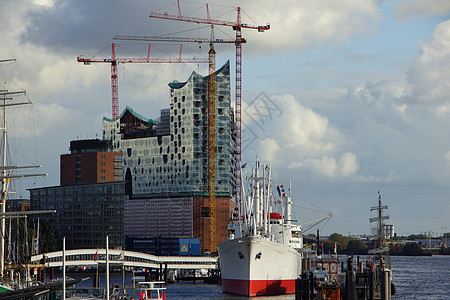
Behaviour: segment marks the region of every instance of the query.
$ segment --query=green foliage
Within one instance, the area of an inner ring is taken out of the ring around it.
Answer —
[[[423,234],[412,234],[407,237],[408,240],[413,240],[411,241],[418,240],[429,239],[427,238],[429,237]]]
[[[441,255],[450,255],[450,248],[447,248],[443,246],[441,246],[439,253]]]
[[[411,242],[413,243],[408,243],[403,246],[403,250],[402,253],[406,255],[419,255],[423,253],[423,249],[422,246],[417,243]]]
[[[390,244],[389,245],[390,253],[395,254],[400,254],[403,250],[403,246],[400,244],[396,243],[392,243]]]
[[[346,250],[351,253],[358,254],[367,253],[368,247],[365,241],[358,239],[350,239],[347,244],[347,246]]]
[[[347,243],[348,245],[349,238],[337,233],[332,233],[334,234],[330,235],[329,240],[333,242],[333,243],[336,242],[337,244],[337,248],[338,252],[343,250],[347,248]]]
[[[56,229],[53,227],[47,222],[41,222],[40,225],[40,251],[41,253],[45,253],[55,251],[57,250],[57,242],[56,238],[57,234]]]
[[[330,240],[327,240],[323,242],[323,245],[324,253],[334,253],[334,248],[335,242]]]

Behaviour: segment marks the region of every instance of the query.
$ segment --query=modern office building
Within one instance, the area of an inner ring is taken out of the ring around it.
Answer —
[[[124,220],[125,201],[128,197],[125,193],[125,183],[122,179],[122,153],[112,153],[112,142],[96,139],[76,140],[70,142],[70,154],[63,154],[60,158],[60,186],[45,187],[30,189],[30,202],[31,210],[56,210],[55,214],[42,214],[39,219],[47,222],[57,230],[57,248],[62,246],[62,237],[66,236],[66,249],[105,247],[105,237],[109,235],[109,244],[111,248],[121,248],[125,247]]]
[[[8,199],[6,202],[6,211],[9,212],[22,212],[30,210],[30,200],[28,199],[22,199],[18,198],[20,199]]]
[[[62,243],[62,238],[66,236],[66,248],[69,249],[105,247],[105,237],[109,235],[109,246],[112,248],[123,248],[125,244],[124,235],[124,203],[126,199],[124,182],[107,182],[105,183],[100,183],[78,184],[30,189],[30,194],[31,210],[56,210],[55,214],[44,214],[40,215],[40,220],[45,221],[55,228],[58,234],[57,239],[57,244],[59,248]]]
[[[128,106],[117,119],[103,118],[103,138],[112,142],[113,151],[123,154],[123,175],[122,180],[127,182],[127,193],[130,197],[126,204],[126,236],[143,238],[149,235],[171,237],[199,237],[201,241],[201,249],[206,252],[211,247],[206,243],[210,219],[210,209],[208,191],[208,78],[193,72],[187,81],[183,82],[174,81],[169,84],[170,98],[170,105],[168,109],[163,109],[159,118],[154,120],[143,117]],[[230,66],[228,62],[215,72],[216,84],[216,237],[217,244],[226,239],[226,226],[234,207],[231,197],[234,193],[234,152],[235,148],[234,131],[234,117],[231,105],[230,88]]]

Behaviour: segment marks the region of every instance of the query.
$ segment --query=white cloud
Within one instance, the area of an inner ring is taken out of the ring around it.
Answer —
[[[268,20],[271,25],[271,29],[261,34],[252,34],[251,39],[253,44],[256,40],[259,45],[263,44],[266,48],[284,49],[287,47],[294,47],[301,49],[315,45],[341,43],[346,41],[353,36],[364,34],[376,30],[377,23],[381,14],[376,2],[371,0],[323,0],[319,1],[295,0],[284,1],[281,3],[269,0],[261,1],[249,1],[245,3],[245,9],[253,16],[257,16],[259,20]]]
[[[348,152],[345,152],[340,158],[338,164],[339,162],[339,171],[342,176],[347,177],[351,176],[356,175],[359,169],[359,167],[357,159],[356,154]]]
[[[424,43],[421,48],[421,53],[417,56],[408,72],[408,80],[411,87],[410,100],[422,103],[442,105],[449,102],[448,92],[450,89],[450,83],[448,79],[450,75],[450,21],[444,21],[436,27],[429,40]]]
[[[55,103],[49,104],[36,104],[35,112],[37,120],[36,125],[36,135],[40,135],[48,131],[52,131],[57,130],[60,128],[70,128],[72,123],[79,120],[82,116],[82,110],[70,110],[62,106]]]
[[[446,154],[445,152],[444,159],[448,165],[449,163],[450,165],[450,152],[449,150]]]
[[[321,177],[334,178],[356,178],[360,176],[357,155],[353,152],[346,150],[346,144],[347,138],[338,130],[330,125],[327,118],[302,105],[291,95],[273,96],[271,100],[257,101],[246,105],[244,109],[244,116],[247,116],[247,133],[252,132],[256,135],[254,145],[251,145],[251,152],[262,154],[262,158],[271,162],[279,168],[285,168]],[[265,106],[273,105],[270,109],[264,109]],[[263,113],[271,110],[273,114]],[[275,104],[278,110],[274,110]],[[273,111],[279,111],[279,115]],[[254,118],[248,118],[249,114]]]
[[[436,15],[447,15],[450,11],[450,2],[447,0],[429,0],[425,1],[421,0],[404,0],[398,4],[397,9],[397,16],[403,19],[419,16],[423,16],[428,17]]]
[[[299,162],[300,161],[290,163],[288,168],[292,169],[305,170],[311,172],[312,174],[316,174],[321,175],[327,177],[336,177],[338,168],[336,160],[333,157],[326,156],[316,159],[307,159],[303,161]]]
[[[50,7],[54,6],[56,0],[33,0],[34,3],[39,6],[46,7]]]

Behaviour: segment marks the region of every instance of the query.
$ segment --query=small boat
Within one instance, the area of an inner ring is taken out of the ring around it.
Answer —
[[[139,282],[139,288],[140,292],[138,292],[139,298],[135,299],[138,300],[164,300],[166,299],[165,294],[165,290],[167,289],[165,286],[165,282],[163,281],[154,281],[150,282]]]

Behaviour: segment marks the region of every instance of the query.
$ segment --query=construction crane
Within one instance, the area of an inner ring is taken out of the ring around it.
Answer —
[[[245,39],[234,40],[214,39],[214,25],[211,25],[211,34],[210,39],[202,38],[176,37],[152,36],[139,36],[117,35],[113,38],[120,40],[143,41],[181,42],[210,43],[209,56],[208,99],[208,192],[210,204],[210,230],[209,234],[210,238],[210,247],[211,251],[215,251],[216,222],[215,213],[215,191],[216,171],[215,164],[216,158],[215,113],[215,54],[214,43],[246,43]]]
[[[180,47],[180,52],[179,57],[171,58],[150,58],[150,52],[151,44],[148,45],[147,57],[121,58],[116,57],[115,49],[118,44],[112,43],[112,51],[111,58],[102,59],[90,58],[85,58],[81,56],[77,57],[77,61],[89,65],[92,63],[111,63],[111,79],[112,101],[112,117],[113,119],[117,118],[119,114],[118,99],[118,72],[117,68],[119,63],[186,63],[209,63],[209,59],[205,58],[181,58],[182,48],[182,44]]]
[[[141,36],[121,35],[117,35],[112,39],[118,40],[141,41],[152,41],[171,42],[184,43],[182,42],[203,43],[233,43],[231,44],[240,43],[246,43],[246,39],[242,38],[238,41],[239,40],[228,40],[213,38],[213,40],[205,38],[201,38],[179,37],[175,37],[153,36]]]
[[[241,214],[241,149],[241,118],[242,72],[242,43],[236,42],[236,80],[235,99],[236,103],[235,112],[235,136],[236,140],[235,163],[235,200],[239,210],[239,217]],[[224,26],[231,26],[236,32],[236,41],[241,41],[243,39],[241,30],[242,28],[253,29],[257,29],[260,33],[270,29],[270,25],[256,26],[258,25],[251,25],[241,22],[241,11],[240,7],[236,7],[237,13],[237,17],[236,22],[213,19],[210,16],[209,7],[206,3],[206,11],[207,15],[206,19],[202,18],[183,16],[181,13],[180,1],[177,0],[178,15],[172,15],[165,12],[164,13],[152,12],[150,15],[151,18],[156,18],[180,21],[206,24]],[[211,223],[213,223],[214,228],[211,227],[211,237],[215,232],[215,203],[211,203]],[[216,247],[214,240],[215,237],[210,238],[212,252]]]

